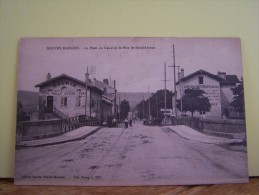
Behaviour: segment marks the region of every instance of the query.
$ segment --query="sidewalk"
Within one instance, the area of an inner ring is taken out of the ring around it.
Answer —
[[[83,139],[92,134],[98,131],[102,127],[94,126],[84,126],[59,136],[43,139],[34,140],[28,141],[24,141],[16,145],[19,147],[19,146],[26,147],[30,147],[45,146],[58,144],[75,141]]]
[[[202,143],[215,144],[223,144],[238,143],[242,143],[243,141],[243,139],[232,139],[220,137],[206,135],[199,132],[187,126],[181,125],[177,125],[179,126],[164,126],[168,128],[169,128],[179,136],[185,139],[194,141]]]

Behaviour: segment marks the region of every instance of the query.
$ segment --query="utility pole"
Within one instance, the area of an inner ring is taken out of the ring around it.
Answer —
[[[150,117],[150,97],[149,88],[149,84],[148,86],[148,120]]]
[[[156,105],[157,117],[158,119],[158,106],[157,93],[156,94]]]
[[[181,115],[183,111],[183,107],[182,96],[183,96],[182,85],[181,81],[179,80],[180,93],[180,97],[181,109]]]
[[[166,118],[167,108],[167,104],[166,97],[167,99],[166,86],[166,82],[170,80],[167,80],[166,77],[166,63],[164,63],[164,80],[161,81],[164,81],[164,92],[165,96],[164,94],[165,98],[164,103],[165,103],[164,106],[164,111],[165,121],[165,125],[167,122]]]
[[[116,105],[117,107],[116,102],[116,97],[117,93],[116,86],[116,80],[114,80],[114,91],[115,89],[114,96],[114,117],[118,117],[115,115],[117,114],[116,111]]]
[[[121,112],[120,103],[121,105],[120,98],[120,93],[119,95],[119,108],[118,106],[119,111],[118,109],[119,115],[119,123],[120,121],[120,110]]]
[[[144,98],[144,94],[143,96],[143,118],[144,120],[145,111]]]
[[[88,83],[89,75],[88,70],[88,66],[87,69],[87,73],[85,75],[85,82],[86,86],[85,91],[86,89],[85,94],[85,115],[87,115],[87,95]]]
[[[176,102],[177,98],[176,83],[176,69],[174,68],[178,67],[178,71],[180,66],[176,66],[175,63],[175,51],[174,44],[172,45],[173,51],[173,66],[169,66],[169,67],[173,67],[174,79],[174,84],[173,82],[174,86],[174,95],[175,99],[174,97],[174,102],[172,102],[172,105],[174,105],[175,112],[175,116],[177,117],[177,113]]]
[[[166,98],[167,100],[166,95],[166,63],[164,63],[164,77],[165,81],[164,86],[165,84],[165,90],[164,88],[165,92],[165,125],[166,123],[166,119],[167,107],[167,103]]]

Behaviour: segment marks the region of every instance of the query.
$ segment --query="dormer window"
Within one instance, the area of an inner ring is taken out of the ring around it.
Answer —
[[[203,76],[199,76],[198,79],[198,84],[203,84],[204,83],[203,78]]]

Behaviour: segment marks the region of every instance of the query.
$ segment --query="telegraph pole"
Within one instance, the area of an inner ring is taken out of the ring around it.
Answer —
[[[157,117],[158,119],[158,106],[157,93],[156,94],[156,105]]]
[[[166,119],[167,107],[166,94],[166,63],[164,63],[164,75],[165,83],[164,81],[165,89],[165,122],[166,124]]]
[[[89,75],[88,70],[88,66],[87,69],[87,73],[85,75],[85,82],[86,86],[85,90],[86,88],[85,95],[85,115],[87,115],[87,95],[88,83]]]
[[[119,123],[120,121],[120,114],[121,110],[120,105],[121,104],[120,99],[120,93],[118,99],[119,97],[119,105],[118,109],[119,115]]]
[[[164,106],[165,108],[164,109],[165,123],[166,124],[167,123],[166,118],[167,106],[166,95],[167,97],[166,88],[166,82],[170,80],[167,80],[166,77],[166,63],[164,63],[164,80],[161,81],[164,81],[164,89],[165,93],[164,91],[165,97],[164,104],[165,102]]]
[[[177,117],[177,113],[176,102],[177,97],[176,84],[176,67],[178,67],[178,71],[180,66],[176,66],[175,61],[175,53],[174,44],[172,45],[173,51],[173,66],[169,66],[169,67],[173,67],[174,79],[174,84],[173,82],[174,86],[174,95],[175,99],[174,97],[174,102],[172,102],[172,105],[174,105],[175,112],[175,116]]]
[[[144,94],[143,96],[143,120],[144,118],[145,111],[144,110],[145,110],[144,101]]]
[[[150,99],[149,88],[149,84],[148,87],[148,112],[149,116],[148,114],[148,120],[150,117]]]
[[[117,114],[116,111],[116,105],[117,107],[116,102],[116,97],[117,93],[116,86],[116,80],[114,80],[114,91],[115,89],[114,94],[114,116],[117,117],[116,114]]]

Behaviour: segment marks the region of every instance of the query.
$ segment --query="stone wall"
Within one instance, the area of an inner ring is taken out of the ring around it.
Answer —
[[[21,135],[22,141],[26,141],[31,140],[45,138],[55,136],[62,134],[62,131],[61,120],[48,120],[44,121],[28,121],[22,122],[21,127],[22,128]]]
[[[245,120],[241,120],[223,119],[216,120],[208,119],[200,119],[203,125],[203,129],[212,131],[228,133],[241,133],[246,131]]]
[[[202,132],[203,130],[207,130],[216,132],[227,133],[241,133],[246,132],[246,129],[245,120],[222,119],[209,119],[193,117],[182,117],[184,118],[173,119],[172,122],[173,125],[185,125]]]

